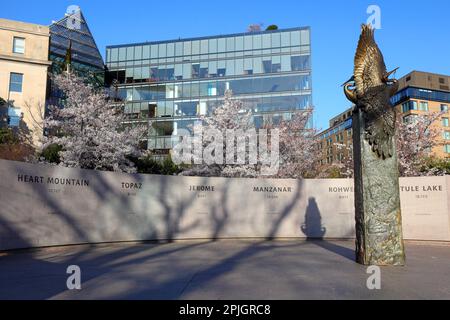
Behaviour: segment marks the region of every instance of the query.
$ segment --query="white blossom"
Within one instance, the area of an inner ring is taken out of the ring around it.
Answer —
[[[62,107],[54,106],[49,106],[49,115],[43,123],[48,134],[44,139],[43,149],[52,144],[59,144],[62,148],[59,154],[61,166],[100,170],[104,170],[124,172],[135,172],[134,165],[129,156],[140,156],[139,143],[147,129],[146,126],[126,124],[126,119],[121,106],[112,102],[104,92],[97,91],[90,85],[84,83],[82,79],[77,77],[73,74],[54,75],[54,83],[63,94]]]

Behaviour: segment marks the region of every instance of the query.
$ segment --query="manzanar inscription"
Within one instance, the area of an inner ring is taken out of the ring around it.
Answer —
[[[89,180],[83,179],[56,177],[32,176],[30,175],[18,174],[17,177],[17,181],[19,182],[39,184],[44,184],[44,183],[52,185],[57,185],[78,186],[89,186]]]
[[[355,106],[353,112],[353,144],[356,234],[356,262],[367,265],[404,265],[405,260],[402,233],[397,153],[395,143],[395,132],[396,113],[389,99],[397,92],[398,84],[397,79],[391,79],[390,75],[395,71],[387,72],[383,56],[374,39],[374,29],[369,25],[363,25],[354,60],[354,70],[353,75],[344,85],[344,92],[346,96]]]
[[[292,188],[290,187],[274,187],[270,186],[266,187],[259,187],[255,186],[253,189],[253,192],[258,192],[277,193],[288,193],[292,192]]]

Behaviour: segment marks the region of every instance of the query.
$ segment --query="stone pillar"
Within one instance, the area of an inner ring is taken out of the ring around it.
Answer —
[[[405,261],[404,249],[402,237],[402,230],[397,153],[394,145],[393,156],[385,159],[378,157],[364,137],[365,124],[362,110],[358,109],[353,113],[353,142],[354,164],[355,208],[356,232],[356,261],[361,264],[368,265],[404,265]]]

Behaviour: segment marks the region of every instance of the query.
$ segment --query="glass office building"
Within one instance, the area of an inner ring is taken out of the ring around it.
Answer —
[[[60,73],[64,67],[65,57],[70,46],[71,53],[71,64],[72,70],[80,76],[86,79],[93,85],[100,87],[104,86],[104,63],[93,36],[89,29],[88,25],[81,10],[77,10],[71,14],[66,14],[63,18],[58,21],[54,22],[49,26],[50,30],[50,59],[52,62],[52,73]]]
[[[257,128],[268,122],[276,123],[283,119],[289,119],[293,111],[312,108],[311,57],[310,27],[297,28],[206,37],[134,44],[108,46],[106,50],[107,83],[114,84],[116,94],[118,99],[125,101],[125,111],[129,116],[130,121],[147,122],[152,120],[147,143],[148,148],[160,154],[167,154],[172,147],[174,140],[172,136],[180,128],[188,129],[201,115],[205,115],[223,102],[224,93],[227,89],[231,89],[235,98],[241,100],[247,108],[252,108],[254,115],[254,123]]]

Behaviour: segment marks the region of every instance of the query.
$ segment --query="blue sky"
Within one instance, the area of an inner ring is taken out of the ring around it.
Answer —
[[[107,1],[93,0],[51,1],[47,0],[31,1],[2,1],[0,18],[24,21],[47,25],[52,21],[62,18],[68,6],[75,4],[81,7],[102,54],[104,55],[106,45],[140,42],[242,32],[252,23],[276,24],[281,28],[301,26],[312,26],[313,97],[316,110],[315,117],[316,126],[323,129],[327,128],[329,118],[343,111],[349,106],[340,86],[352,73],[354,52],[358,41],[360,24],[368,19],[367,7],[373,3],[381,8],[381,30],[376,31],[376,38],[385,57],[385,61],[388,68],[400,67],[397,78],[413,70],[426,71],[450,75],[450,26],[449,21],[450,1],[446,0],[413,1],[401,0],[373,0],[369,1],[361,0],[334,1],[326,0],[229,0],[225,1],[201,0],[194,1],[180,0],[163,1],[147,0]]]

